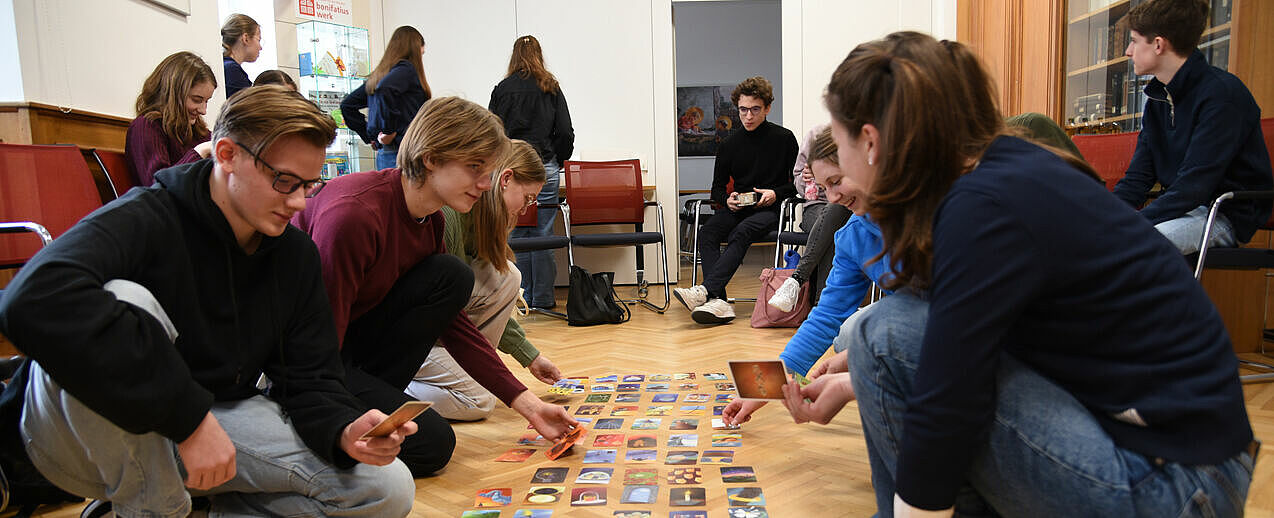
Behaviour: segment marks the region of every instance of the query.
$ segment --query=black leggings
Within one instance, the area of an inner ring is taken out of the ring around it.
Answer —
[[[474,280],[472,269],[449,253],[427,256],[401,276],[379,304],[349,324],[342,349],[348,389],[360,400],[388,414],[405,402],[414,399],[403,392],[443,332],[448,329],[469,300]],[[455,435],[448,422],[431,408],[415,419],[419,430],[404,441],[399,457],[416,477],[430,475],[441,469],[449,462],[455,446]]]

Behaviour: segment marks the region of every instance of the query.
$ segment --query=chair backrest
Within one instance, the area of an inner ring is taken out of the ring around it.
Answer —
[[[566,161],[564,165],[566,176],[566,198],[570,204],[572,225],[579,224],[618,223],[639,224],[644,221],[644,200],[639,159],[600,162]]]
[[[0,222],[33,221],[42,225],[56,238],[93,210],[101,206],[101,199],[92,175],[78,148],[74,146],[0,144]],[[24,263],[42,247],[38,240],[25,236],[10,235],[0,237],[0,265],[15,265]]]
[[[516,224],[517,227],[533,227],[537,226],[538,220],[538,205],[533,205],[526,209],[519,217]]]
[[[99,164],[106,173],[114,190],[115,197],[121,196],[133,187],[139,186],[140,182],[122,152],[94,149],[93,153]]]
[[[1092,135],[1076,135],[1072,139],[1085,159],[1097,172],[1105,182],[1108,190],[1113,190],[1114,186],[1126,173],[1135,149],[1139,132],[1129,132],[1114,134]]]

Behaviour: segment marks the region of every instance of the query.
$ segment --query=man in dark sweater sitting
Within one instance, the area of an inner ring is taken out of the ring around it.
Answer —
[[[795,195],[795,188],[789,176],[796,159],[798,147],[794,134],[789,130],[766,120],[773,100],[772,84],[763,77],[757,76],[745,80],[736,87],[731,96],[738,109],[745,131],[735,133],[721,143],[715,162],[711,199],[729,210],[718,210],[700,230],[699,249],[704,280],[704,284],[675,290],[675,296],[690,310],[695,321],[704,324],[718,324],[730,322],[736,315],[728,302],[725,287],[741,263],[750,244],[778,225],[780,201]],[[723,252],[720,246],[722,242],[728,243]],[[727,185],[732,181],[732,189],[727,193]]]
[[[1250,92],[1235,75],[1209,65],[1196,46],[1206,25],[1209,4],[1203,0],[1152,0],[1139,5],[1128,14],[1132,34],[1125,54],[1132,59],[1137,75],[1154,75],[1144,90],[1147,97],[1142,129],[1126,175],[1116,186],[1113,194],[1136,208],[1145,203],[1149,189],[1158,181],[1165,191],[1140,212],[1184,254],[1198,252],[1211,203],[1222,193],[1238,190],[1269,190],[1274,187],[1269,157],[1260,125],[1260,109]],[[1231,246],[1248,241],[1270,215],[1271,205],[1268,200],[1235,200],[1223,204],[1209,239],[1208,247]]]

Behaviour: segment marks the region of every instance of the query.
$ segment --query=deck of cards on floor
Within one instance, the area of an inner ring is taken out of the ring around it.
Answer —
[[[734,398],[776,399],[771,392],[787,380],[780,362],[766,361],[731,365],[737,381],[741,372],[748,377],[739,387],[726,373],[618,374],[563,379],[548,389],[548,397],[564,407],[581,424],[556,442],[546,440],[529,427],[519,437],[510,437],[510,448],[493,460],[502,463],[523,463],[529,475],[519,486],[475,488],[472,510],[463,511],[461,518],[548,518],[586,507],[598,511],[591,515],[624,518],[768,518],[765,494],[743,448],[747,438],[740,427],[725,427],[720,414]],[[760,396],[747,392],[759,387]]]

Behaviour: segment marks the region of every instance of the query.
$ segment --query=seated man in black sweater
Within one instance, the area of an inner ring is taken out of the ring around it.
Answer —
[[[751,243],[770,230],[777,227],[780,202],[796,194],[790,175],[799,148],[792,131],[766,120],[773,100],[773,91],[770,81],[758,76],[745,80],[736,87],[731,96],[738,108],[745,131],[735,133],[721,143],[715,162],[711,199],[727,209],[717,211],[700,230],[699,251],[704,279],[704,284],[675,290],[675,296],[690,310],[695,321],[704,324],[718,324],[730,322],[736,315],[728,302],[725,287],[741,263]],[[727,185],[733,179],[733,191],[727,193]],[[723,251],[719,245],[723,242],[728,243]]]

